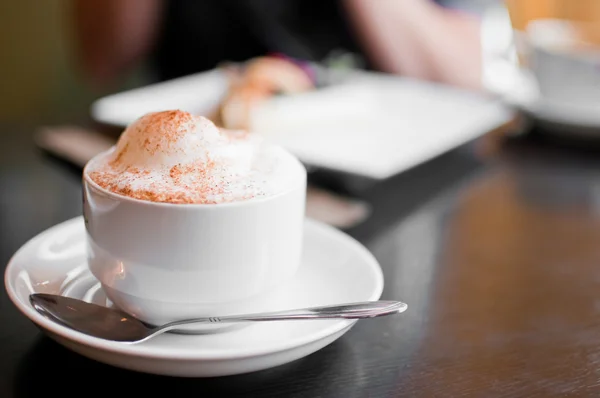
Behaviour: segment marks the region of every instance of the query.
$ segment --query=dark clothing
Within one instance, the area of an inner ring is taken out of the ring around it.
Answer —
[[[214,68],[220,63],[226,61],[238,62],[269,53],[281,53],[291,57],[311,61],[321,61],[333,51],[352,52],[365,58],[354,36],[341,1],[335,0],[167,0],[164,19],[159,41],[154,53],[154,67],[159,80],[165,80]]]

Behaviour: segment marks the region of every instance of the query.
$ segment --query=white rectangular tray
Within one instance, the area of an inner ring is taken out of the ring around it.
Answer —
[[[508,122],[513,114],[497,100],[445,86],[388,75],[362,72],[353,75],[341,84],[300,95],[276,98],[261,108],[255,119],[256,131],[287,148],[307,164],[379,179],[386,178],[417,165],[474,139]],[[170,109],[181,109],[200,114],[209,114],[223,96],[227,87],[227,80],[220,71],[214,70],[107,96],[96,101],[91,108],[92,117],[100,122],[121,126],[125,126],[146,112]]]

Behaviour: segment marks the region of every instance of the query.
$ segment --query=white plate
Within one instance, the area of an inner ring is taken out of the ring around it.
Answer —
[[[340,84],[316,91],[290,97],[279,98],[269,102],[255,115],[253,130],[268,135],[270,139],[284,146],[307,164],[378,179],[386,178],[410,168],[463,144],[502,125],[512,118],[511,112],[497,100],[449,87],[390,75],[362,72],[351,74]],[[177,108],[200,114],[208,114],[221,99],[227,87],[227,81],[220,71],[209,71],[100,98],[91,108],[92,117],[97,121],[114,125],[125,126],[146,112],[172,108]]]
[[[103,305],[110,305],[98,283],[88,271],[85,258],[84,222],[79,217],[53,227],[35,237],[18,250],[9,263],[5,272],[5,286],[9,296],[18,309],[51,337],[68,348],[90,358],[115,366],[138,371],[172,376],[203,377],[237,374],[260,370],[287,363],[313,353],[340,337],[354,325],[357,320],[288,321],[254,324],[232,331],[207,335],[185,335],[166,333],[141,344],[127,344],[101,340],[72,330],[48,320],[33,309],[29,302],[29,295],[36,292],[66,295]],[[297,276],[288,287],[273,297],[273,310],[373,300],[379,299],[383,288],[383,277],[380,267],[370,252],[352,238],[333,228],[307,219],[305,226],[305,243],[302,264]]]

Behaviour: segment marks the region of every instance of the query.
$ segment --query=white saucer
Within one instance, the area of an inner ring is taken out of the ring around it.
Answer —
[[[504,65],[501,71],[509,77],[496,83],[500,86],[491,86],[492,79],[488,85],[490,91],[499,95],[507,105],[517,108],[533,119],[551,129],[559,131],[566,131],[577,134],[600,136],[600,113],[597,106],[593,105],[586,106],[554,101],[542,96],[536,80],[530,71],[517,65]]]
[[[600,112],[596,106],[579,106],[567,103],[559,103],[543,97],[539,93],[535,87],[534,78],[524,70],[520,69],[521,74],[520,79],[519,88],[507,94],[505,98],[510,104],[520,109],[531,117],[541,122],[563,128],[569,128],[572,130],[581,130],[582,134],[593,130],[596,135],[600,135]]]
[[[600,136],[600,111],[594,107],[582,107],[569,104],[563,104],[543,99],[539,99],[538,101],[524,104],[523,110],[539,121],[548,123],[564,129],[566,128],[576,132],[588,135]]]
[[[207,335],[164,334],[141,344],[126,344],[101,340],[69,329],[44,318],[31,307],[28,297],[32,293],[41,292],[65,295],[104,305],[110,305],[98,283],[87,269],[85,257],[84,225],[82,217],[78,217],[55,226],[40,234],[24,245],[13,257],[6,268],[5,285],[9,296],[18,309],[60,344],[87,357],[115,366],[138,371],[164,375],[192,377],[205,377],[238,374],[269,368],[293,361],[317,351],[340,337],[354,325],[355,320],[286,321],[255,324],[232,331]],[[308,219],[305,224],[303,260],[297,276],[286,289],[273,298],[273,310],[379,299],[383,288],[383,276],[378,263],[368,250],[352,238],[334,228]]]

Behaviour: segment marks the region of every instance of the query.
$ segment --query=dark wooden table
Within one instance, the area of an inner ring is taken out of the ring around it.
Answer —
[[[370,220],[348,232],[364,243],[376,255],[385,273],[384,299],[399,299],[409,303],[409,311],[400,316],[360,322],[342,338],[317,353],[288,365],[247,375],[210,379],[177,379],[130,372],[87,360],[48,339],[14,308],[3,289],[0,295],[0,397],[59,396],[126,396],[156,396],[161,387],[171,396],[364,397],[600,397],[600,150],[556,143],[544,138],[515,139],[503,144],[485,139],[466,145],[390,180],[358,189],[353,193],[370,201],[375,208]],[[79,175],[35,151],[29,128],[3,125],[0,129],[0,263],[5,264],[16,249],[34,235],[56,223],[81,214]]]

